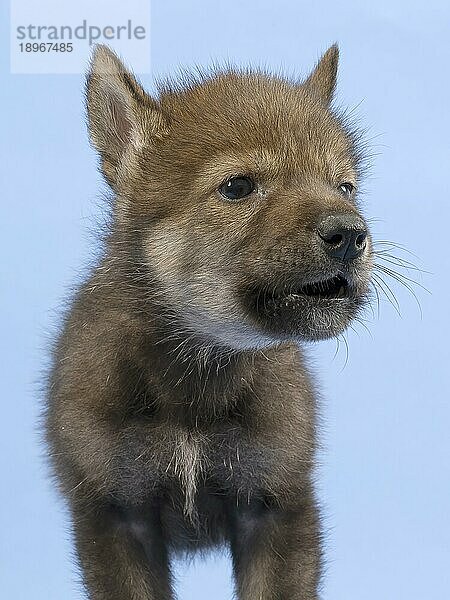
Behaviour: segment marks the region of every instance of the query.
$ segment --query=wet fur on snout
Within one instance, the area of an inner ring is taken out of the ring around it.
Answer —
[[[237,595],[240,600],[315,600],[320,578],[320,529],[311,478],[316,440],[316,399],[298,342],[338,335],[364,305],[371,268],[370,235],[363,256],[352,262],[337,262],[325,253],[316,228],[327,214],[359,214],[355,195],[344,196],[338,186],[350,181],[357,189],[361,158],[353,132],[330,108],[336,78],[338,51],[333,45],[304,82],[293,82],[261,72],[224,71],[162,86],[156,99],[149,96],[122,63],[105,46],[96,49],[87,83],[87,107],[91,141],[99,153],[101,169],[115,196],[103,257],[76,295],[55,348],[49,381],[46,426],[48,445],[56,479],[71,508],[76,546],[87,594],[94,600],[163,600],[172,598],[170,560],[172,553],[227,544],[232,554]],[[349,282],[349,296],[336,299],[310,298],[291,293],[305,285],[338,274]],[[239,175],[251,176],[255,191],[239,201],[229,201],[218,192],[222,183]],[[286,306],[267,311],[267,294],[286,294]]]

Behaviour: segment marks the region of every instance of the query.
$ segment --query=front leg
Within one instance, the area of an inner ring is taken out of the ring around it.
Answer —
[[[320,575],[320,537],[318,523],[318,512],[314,501],[311,496],[299,505],[292,509],[267,508],[261,504],[250,508],[233,510],[231,545],[238,600],[317,600]]]
[[[76,545],[85,585],[90,600],[172,600],[167,552],[161,532],[157,507],[148,510],[144,513],[136,510],[124,510],[104,502],[97,502],[82,506],[78,504],[72,507]]]

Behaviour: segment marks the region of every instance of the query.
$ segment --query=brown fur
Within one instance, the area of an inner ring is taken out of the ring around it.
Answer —
[[[337,335],[359,311],[365,299],[371,264],[370,237],[361,256],[353,260],[339,260],[326,253],[320,227],[326,217],[345,214],[364,226],[352,195],[346,197],[338,188],[343,181],[357,185],[359,157],[354,138],[329,106],[335,85],[338,51],[332,46],[303,85],[258,72],[226,71],[162,88],[158,99],[151,99],[108,48],[97,48],[86,88],[91,138],[101,157],[101,168],[116,196],[103,259],[77,293],[55,350],[49,384],[47,434],[54,470],[71,510],[77,550],[87,592],[92,600],[170,600],[170,557],[175,552],[230,545],[239,600],[312,600],[317,598],[320,573],[320,532],[311,478],[316,440],[316,400],[299,342]],[[351,292],[343,299],[313,301],[296,293],[298,287],[338,273],[347,278]],[[246,199],[230,202],[216,191],[227,178],[242,174],[253,176],[257,189]]]

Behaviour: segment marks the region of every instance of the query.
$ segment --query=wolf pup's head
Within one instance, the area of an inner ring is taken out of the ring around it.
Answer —
[[[159,298],[161,310],[180,326],[210,343],[231,348],[256,348],[286,340],[316,340],[338,335],[358,313],[366,298],[372,262],[371,237],[356,204],[359,156],[354,138],[330,107],[336,80],[338,47],[330,47],[306,81],[298,84],[260,72],[229,70],[163,85],[157,100],[148,95],[113,53],[100,45],[95,52],[86,90],[91,138],[101,157],[102,172],[116,195],[114,226],[127,240],[134,239],[132,251],[140,268],[145,265],[149,297]]]

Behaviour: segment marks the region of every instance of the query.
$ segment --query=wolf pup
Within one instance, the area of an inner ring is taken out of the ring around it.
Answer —
[[[102,172],[113,192],[112,213],[102,259],[76,294],[53,354],[45,427],[55,474],[70,508],[78,557],[87,594],[92,600],[168,600],[173,598],[170,562],[173,555],[227,545],[232,555],[237,597],[241,600],[317,600],[320,575],[320,528],[312,484],[316,434],[316,397],[303,357],[302,342],[338,336],[357,315],[367,299],[373,252],[367,226],[356,204],[360,156],[354,135],[330,108],[337,73],[338,47],[332,46],[302,84],[256,71],[227,70],[164,84],[157,98],[151,97],[111,51],[100,45],[95,52],[87,82],[87,108],[91,141],[99,153]]]

